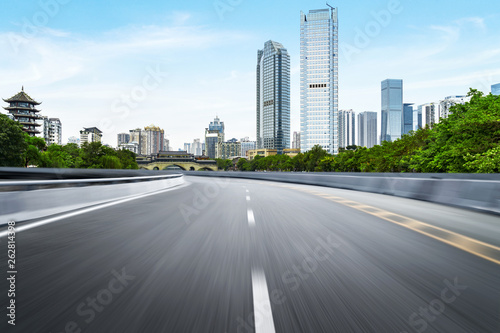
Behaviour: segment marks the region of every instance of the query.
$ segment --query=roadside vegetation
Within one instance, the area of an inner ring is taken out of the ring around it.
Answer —
[[[331,155],[320,147],[316,146],[308,152],[299,154],[292,158],[282,155],[271,156],[263,158],[258,156],[253,160],[240,159],[235,168],[244,171],[276,171],[339,172],[410,172],[433,173],[500,173],[500,96],[489,95],[485,96],[479,91],[471,89],[469,93],[472,100],[464,105],[457,105],[452,108],[452,114],[431,128],[427,127],[410,133],[393,142],[386,142],[369,149],[363,147],[351,146],[341,150],[338,155]]]
[[[25,167],[32,166],[48,168],[74,168],[97,169],[139,169],[136,160],[136,154],[127,150],[115,150],[103,145],[99,142],[90,143],[86,143],[79,147],[75,144],[58,145],[54,144],[47,146],[43,138],[35,137],[31,137],[22,130],[22,125],[12,120],[5,115],[0,114],[0,166],[7,167]]]

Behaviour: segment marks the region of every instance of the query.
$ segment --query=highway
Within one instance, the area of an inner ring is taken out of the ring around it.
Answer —
[[[390,196],[314,186],[236,179],[223,179],[185,176],[185,184],[169,191],[121,203],[91,209],[35,225],[33,221],[19,222],[16,227],[25,229],[17,233],[16,326],[7,324],[5,296],[9,286],[3,277],[0,288],[3,311],[0,332],[254,332],[261,333],[284,332],[448,332],[452,333],[500,332],[500,216]],[[7,248],[5,235],[0,238],[0,269],[5,276],[7,270]]]

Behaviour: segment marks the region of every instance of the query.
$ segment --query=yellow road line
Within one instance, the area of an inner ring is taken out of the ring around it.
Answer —
[[[500,265],[500,247],[495,246],[451,231],[432,225],[401,215],[385,210],[340,197],[329,195],[315,191],[305,190],[296,187],[295,189],[315,195],[337,203],[341,204],[404,227],[442,242],[482,258]]]

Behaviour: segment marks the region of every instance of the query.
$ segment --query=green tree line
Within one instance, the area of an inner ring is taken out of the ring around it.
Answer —
[[[138,169],[136,158],[136,154],[127,150],[115,150],[103,145],[99,142],[85,143],[80,147],[76,144],[72,144],[60,145],[54,144],[47,146],[43,138],[35,137],[31,137],[22,130],[22,125],[3,114],[0,114],[0,167],[24,167],[33,166],[47,168],[75,168],[98,169]]]
[[[301,153],[291,158],[285,155],[279,155],[264,157],[256,156],[251,162],[241,158],[237,164],[237,169],[244,171],[297,171],[320,172],[412,172],[435,173],[500,173],[500,97],[489,94],[485,96],[479,91],[471,89],[468,95],[472,99],[464,105],[456,105],[452,107],[450,116],[431,127],[426,127],[402,136],[402,138],[391,142],[386,141],[379,145],[369,148],[352,146],[342,150],[336,155],[331,155],[319,146],[314,147],[305,153]]]

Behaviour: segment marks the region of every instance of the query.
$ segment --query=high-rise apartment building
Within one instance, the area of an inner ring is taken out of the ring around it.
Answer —
[[[461,95],[463,96],[449,96],[445,98],[446,99],[440,101],[439,116],[439,118],[448,118],[451,112],[451,107],[454,106],[458,104],[464,104],[468,102],[469,102],[471,97],[465,96]]]
[[[256,116],[257,120],[257,144],[259,148],[276,149],[280,155],[284,149],[289,148],[290,142],[290,57],[287,51],[282,44],[270,40],[264,44],[264,50],[258,50],[257,65],[257,112]]]
[[[138,155],[152,155],[157,154],[161,151],[166,150],[165,143],[164,130],[154,125],[150,125],[142,129],[138,128],[129,131],[130,135],[129,143],[136,142],[138,147],[137,152]]]
[[[130,134],[128,133],[119,133],[117,136],[117,146],[120,147],[120,145],[129,143],[130,141]]]
[[[491,86],[491,93],[494,95],[500,95],[500,83],[496,84],[495,84]]]
[[[196,156],[201,156],[203,152],[202,147],[202,145],[200,139],[194,139],[193,143],[191,145],[191,153]]]
[[[353,110],[342,110],[338,112],[339,116],[338,122],[339,142],[339,148],[345,148],[349,146],[355,145],[355,129],[356,127],[355,114]]]
[[[338,121],[338,8],[329,7],[331,9],[310,10],[308,14],[301,12],[300,68],[300,111],[301,133],[301,152],[309,151],[314,145],[319,145],[330,153],[337,154],[339,146]]]
[[[46,140],[47,145],[55,144],[60,145],[62,145],[62,124],[59,118],[49,118],[49,132],[48,141]]]
[[[154,125],[146,126],[141,136],[145,135],[146,139],[145,151],[142,150],[143,147],[141,147],[141,154],[145,155],[149,155],[158,154],[159,152],[164,150],[164,130]]]
[[[218,144],[224,142],[224,129],[225,131],[224,122],[219,121],[221,120],[216,116],[213,122],[210,122],[209,127],[205,129],[205,155],[212,159],[217,158],[216,149]]]
[[[403,112],[402,117],[403,115],[402,124],[402,134],[406,134],[410,133],[413,129],[413,103],[404,103],[403,106]]]
[[[418,106],[419,110],[419,113],[421,113],[421,127],[424,128],[427,126],[432,127],[435,123],[439,122],[440,107],[440,103],[427,103],[422,105]]]
[[[365,111],[357,115],[358,139],[357,145],[363,147],[371,148],[377,144],[377,112]]]
[[[388,79],[381,82],[381,88],[381,129],[380,142],[387,141],[394,141],[401,138],[402,130],[403,126],[402,122],[403,116],[403,80]]]

